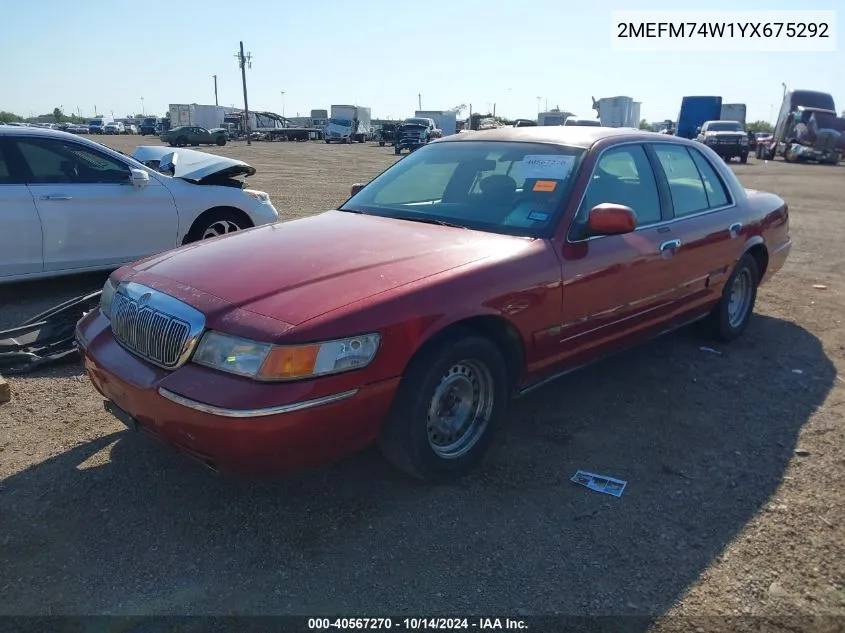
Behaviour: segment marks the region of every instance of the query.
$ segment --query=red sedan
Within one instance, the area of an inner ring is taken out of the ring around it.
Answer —
[[[106,400],[106,407],[131,428],[146,431],[218,470],[253,473],[299,469],[337,459],[377,441],[387,459],[409,474],[431,481],[450,480],[477,465],[505,419],[510,397],[614,351],[699,319],[724,341],[740,336],[750,321],[758,286],[781,268],[791,248],[787,205],[776,195],[744,189],[729,168],[706,146],[677,137],[626,130],[576,126],[504,128],[458,135],[436,140],[393,165],[335,210],[304,219],[257,228],[179,248],[120,268],[106,282],[100,307],[81,320],[76,334],[89,377]]]

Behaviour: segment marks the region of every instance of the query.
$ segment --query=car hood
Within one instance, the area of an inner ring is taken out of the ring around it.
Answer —
[[[189,149],[176,149],[160,146],[138,146],[130,156],[143,164],[149,161],[159,161],[159,171],[166,171],[169,175],[187,180],[199,182],[211,176],[219,176],[233,178],[239,176],[253,176],[257,170],[243,161]],[[172,173],[165,168],[169,165],[174,168]]]
[[[706,132],[705,135],[707,137],[726,137],[747,136],[746,132],[738,131],[714,131],[710,132]]]
[[[530,247],[530,239],[337,211],[330,211],[319,215],[284,223],[273,224],[193,244],[137,262],[130,267],[139,281],[153,277],[171,282],[174,289],[187,287],[222,300],[233,306],[289,324],[296,325],[336,309],[452,269],[485,259],[507,257]],[[166,293],[167,284],[156,283]]]

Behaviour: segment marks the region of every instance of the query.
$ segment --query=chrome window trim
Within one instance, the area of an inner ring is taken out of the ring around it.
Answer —
[[[354,389],[314,399],[301,401],[285,405],[255,409],[233,409],[215,406],[184,397],[160,386],[157,392],[164,398],[182,406],[204,413],[221,417],[245,419],[285,414],[304,410],[348,399],[357,394],[359,389]]]
[[[736,207],[736,193],[724,177],[720,170],[704,153],[699,151],[703,159],[709,163],[719,177],[723,179],[723,183],[731,198],[731,203],[699,212],[636,227],[635,232],[670,225],[682,220],[686,220],[722,211]],[[676,143],[661,141],[639,140],[617,143],[605,148],[600,151],[591,171],[588,182],[591,182],[596,169],[604,153],[610,150],[627,145],[676,145],[687,148],[689,147],[684,143]],[[574,215],[566,230],[566,238],[565,243],[574,245],[615,236],[607,235],[599,235],[577,240],[570,240],[570,234],[575,219]],[[576,215],[584,200],[588,184],[579,200],[576,210]],[[691,149],[698,151],[696,147]]]

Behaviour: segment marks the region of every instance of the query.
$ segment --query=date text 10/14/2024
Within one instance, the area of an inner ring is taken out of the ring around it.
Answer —
[[[389,630],[404,631],[437,630],[525,630],[529,629],[524,620],[507,618],[426,618],[404,617],[406,618],[308,618],[308,630],[318,631],[337,630]]]

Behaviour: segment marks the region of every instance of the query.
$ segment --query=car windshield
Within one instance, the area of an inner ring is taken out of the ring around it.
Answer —
[[[102,125],[103,121],[99,119],[95,119],[90,121],[89,125],[96,126]]]
[[[708,131],[714,131],[718,132],[723,131],[742,131],[742,128],[739,122],[729,121],[723,121],[721,122],[713,122],[708,125]]]
[[[427,126],[431,124],[428,120],[420,118],[410,118],[406,119],[404,123],[410,125],[420,125]]]
[[[343,127],[351,127],[352,123],[350,120],[346,119],[331,118],[329,123]]]
[[[340,210],[414,221],[453,225],[483,231],[529,237],[540,237],[553,227],[572,186],[573,177],[584,149],[547,144],[499,141],[434,142],[412,153],[381,174],[343,205]]]

